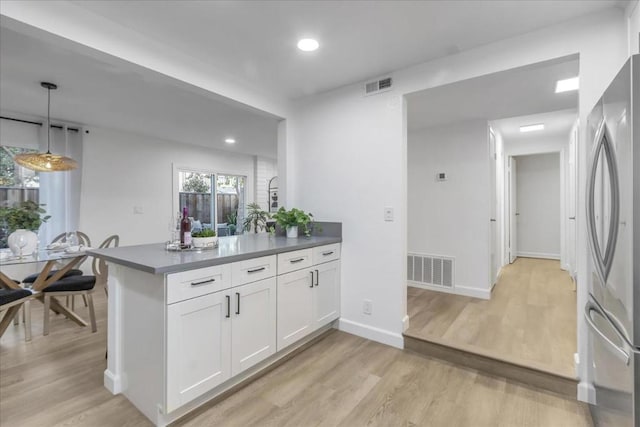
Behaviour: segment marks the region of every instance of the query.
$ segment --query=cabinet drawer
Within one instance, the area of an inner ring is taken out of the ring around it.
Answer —
[[[337,244],[333,244],[316,247],[313,248],[313,254],[312,258],[313,260],[313,264],[315,265],[335,260],[340,259],[340,243],[335,243]]]
[[[309,267],[313,264],[312,255],[312,249],[301,250],[283,253],[277,255],[278,269],[277,273],[279,275]]]
[[[170,304],[203,295],[222,290],[227,289],[231,287],[231,263],[222,265],[191,270],[167,275],[167,303]]]
[[[236,286],[257,281],[271,277],[276,276],[276,255],[262,257],[232,263],[232,286]]]

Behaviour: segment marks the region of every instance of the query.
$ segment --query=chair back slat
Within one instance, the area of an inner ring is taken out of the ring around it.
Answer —
[[[92,266],[93,273],[96,278],[97,283],[102,283],[106,284],[108,272],[108,269],[106,263],[103,258],[93,257]],[[119,247],[119,235],[113,235],[104,240],[99,247],[101,249],[112,247]]]

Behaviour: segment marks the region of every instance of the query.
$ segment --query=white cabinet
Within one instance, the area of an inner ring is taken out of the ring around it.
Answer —
[[[231,377],[231,348],[230,344],[231,334],[230,297],[227,292],[217,292],[169,305],[167,312],[167,406],[166,411],[170,412],[225,381]]]
[[[236,375],[268,357],[276,352],[276,278],[271,278],[231,289],[233,293],[232,297],[234,304],[232,308],[231,345],[232,375]]]
[[[276,278],[270,278],[261,281],[206,295],[169,305],[167,315],[167,412],[172,411],[270,356],[276,352]]]
[[[340,261],[332,261],[314,267],[315,278],[314,291],[314,323],[316,329],[338,318],[340,311]]]
[[[169,413],[218,386],[339,317],[340,301],[340,245],[336,244],[263,257],[216,266],[170,274],[166,278],[166,413]]]
[[[309,269],[305,269],[277,276],[277,299],[278,303],[277,324],[277,347],[278,351],[297,341],[312,332],[314,327],[313,303],[314,291],[314,277],[313,270]]]
[[[278,335],[277,339],[279,351],[339,317],[340,309],[340,261],[332,261],[305,269],[281,275],[277,277],[278,320],[277,325]]]

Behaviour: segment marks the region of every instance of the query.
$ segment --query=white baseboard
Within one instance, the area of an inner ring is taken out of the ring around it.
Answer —
[[[339,319],[339,330],[374,341],[397,348],[402,349],[404,348],[404,340],[401,334],[377,328],[342,318]]]
[[[114,395],[122,393],[122,386],[119,375],[113,374],[110,370],[106,369],[103,376],[103,383],[105,387]]]
[[[580,381],[577,388],[577,399],[580,401],[585,402],[589,404],[596,405],[596,396],[595,389],[592,384],[588,383],[584,381]]]
[[[460,295],[478,298],[482,299],[489,300],[491,296],[491,289],[484,289],[460,286],[456,286],[452,289],[435,286],[428,285],[426,284],[408,281],[408,286],[424,289],[440,292]]]
[[[410,324],[410,320],[408,315],[405,315],[402,320],[403,329],[402,327],[403,332],[404,332],[409,328]]]
[[[527,252],[517,252],[517,256],[519,257],[534,258],[547,259],[560,260],[560,254],[549,253]]]

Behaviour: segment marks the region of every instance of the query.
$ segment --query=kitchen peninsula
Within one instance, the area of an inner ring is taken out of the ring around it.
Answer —
[[[156,425],[166,425],[213,398],[256,375],[327,331],[340,314],[340,276],[341,224],[324,222],[326,231],[323,235],[293,239],[261,233],[219,238],[219,248],[197,252],[172,252],[165,250],[165,244],[155,244],[91,250],[89,254],[106,260],[109,269],[108,364],[104,376],[105,387],[115,394],[122,393]]]

